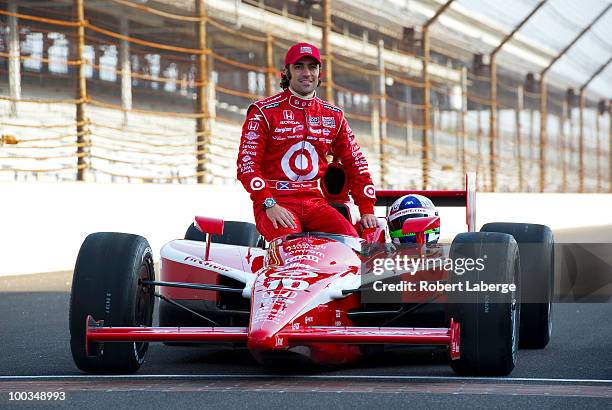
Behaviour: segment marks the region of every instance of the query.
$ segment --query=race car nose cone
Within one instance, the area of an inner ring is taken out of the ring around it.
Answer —
[[[268,325],[251,331],[248,336],[248,348],[253,351],[262,350],[270,350],[285,349],[289,346],[286,337],[280,336],[278,334],[278,329],[271,329]]]

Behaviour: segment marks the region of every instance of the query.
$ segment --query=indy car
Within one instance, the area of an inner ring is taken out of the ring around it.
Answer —
[[[155,273],[153,253],[145,237],[124,233],[102,232],[90,234],[80,248],[73,276],[69,317],[71,354],[78,369],[91,373],[135,373],[146,359],[149,342],[162,342],[168,345],[226,344],[246,348],[261,364],[278,364],[296,356],[321,365],[334,365],[353,362],[377,347],[426,345],[446,348],[452,370],[461,375],[509,375],[516,365],[519,347],[544,348],[550,340],[552,320],[553,264],[553,236],[548,226],[511,223],[488,223],[475,232],[475,175],[467,175],[464,191],[378,191],[376,205],[388,207],[399,197],[413,192],[429,197],[437,207],[466,207],[467,232],[458,234],[447,248],[449,258],[486,258],[488,263],[470,279],[477,283],[503,283],[514,286],[512,291],[502,292],[483,290],[471,293],[469,301],[445,291],[406,292],[394,303],[378,303],[365,299],[380,277],[369,272],[368,264],[378,255],[393,255],[399,251],[390,244],[385,218],[380,218],[378,227],[360,231],[361,238],[313,232],[288,235],[265,243],[253,224],[197,216],[183,238],[170,241],[162,249],[159,277]],[[424,233],[440,224],[440,216],[406,219],[401,230],[415,233],[416,245],[408,251],[425,258],[443,252],[444,246],[425,243]],[[346,181],[325,176],[322,188],[331,205],[357,226],[357,208],[348,199]],[[435,272],[419,272],[420,278],[450,285],[461,278],[444,268]],[[155,299],[159,299],[159,326],[153,326]],[[406,272],[394,271],[388,277],[406,277]],[[418,280],[419,275],[409,275],[409,280]]]

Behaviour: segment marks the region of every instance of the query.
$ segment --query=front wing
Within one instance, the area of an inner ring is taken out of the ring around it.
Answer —
[[[449,345],[451,359],[458,359],[460,355],[460,324],[451,319],[450,328],[410,328],[388,327],[348,327],[314,326],[283,330],[275,335],[277,347],[282,348],[318,343],[343,344],[396,344],[429,345]],[[247,343],[249,339],[249,332],[247,327],[104,327],[102,321],[96,322],[92,317],[88,315],[86,327],[86,339],[87,353],[92,352],[92,344],[108,342],[226,342]]]

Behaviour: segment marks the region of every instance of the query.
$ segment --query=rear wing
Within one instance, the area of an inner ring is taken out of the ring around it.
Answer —
[[[432,200],[436,207],[466,207],[466,222],[469,232],[475,231],[476,227],[476,173],[467,173],[465,180],[465,190],[450,190],[446,191],[438,190],[379,190],[376,192],[377,200],[375,206],[381,206],[390,207],[395,200],[405,195],[412,194],[417,194],[425,196]]]

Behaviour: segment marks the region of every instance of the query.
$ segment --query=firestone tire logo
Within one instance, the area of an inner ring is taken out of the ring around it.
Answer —
[[[318,174],[319,168],[319,158],[315,148],[310,142],[298,142],[290,147],[284,155],[281,161],[281,165],[284,172],[291,181],[305,181],[310,180]]]

